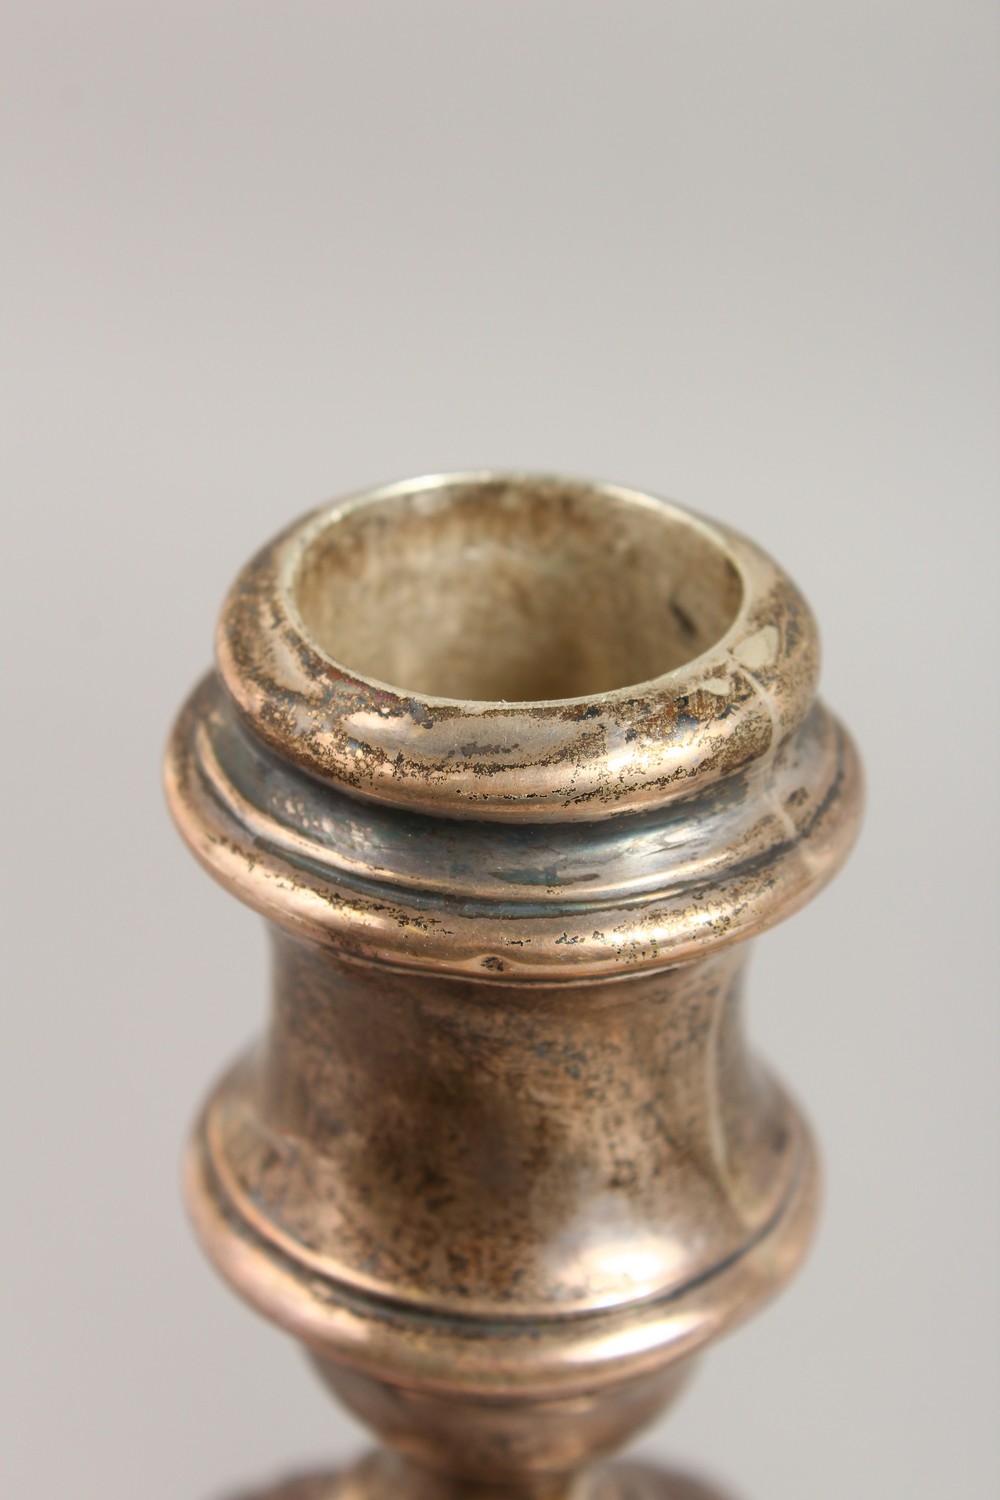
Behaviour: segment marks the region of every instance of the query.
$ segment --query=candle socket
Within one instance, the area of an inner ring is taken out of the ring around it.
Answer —
[[[259,1310],[304,1342],[324,1382],[389,1448],[323,1491],[350,1500],[453,1500],[682,1494],[644,1471],[600,1464],[675,1398],[703,1345],[770,1297],[795,1270],[810,1240],[816,1207],[815,1153],[801,1112],[743,1041],[742,982],[748,939],[799,908],[841,865],[858,827],[861,778],[851,739],[816,696],[819,642],[811,611],[787,575],[747,539],[672,504],[614,486],[521,474],[479,473],[414,480],[334,504],[294,524],[244,568],[224,605],[215,667],[181,711],[166,758],[169,806],[190,848],[220,882],[267,918],[273,940],[273,1008],[267,1036],[216,1087],[195,1131],[187,1163],[187,1199],[200,1240],[224,1277]]]

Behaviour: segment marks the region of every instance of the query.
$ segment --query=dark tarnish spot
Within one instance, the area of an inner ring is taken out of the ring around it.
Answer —
[[[698,634],[697,626],[690,616],[675,600],[671,600],[669,607],[671,612],[684,634],[690,638],[695,638]]]
[[[682,711],[677,714],[674,723],[675,730],[679,732],[694,731],[700,728],[702,723],[695,715]]]
[[[519,742],[487,744],[468,742],[447,753],[450,759],[460,755],[470,762],[475,755],[498,755],[511,754],[521,748]],[[489,774],[490,768],[484,767],[484,774]],[[496,767],[495,770],[503,770],[507,767]],[[481,769],[477,764],[476,769]]]
[[[424,728],[431,728],[437,721],[424,704],[415,699],[409,699],[407,705],[410,716],[414,722]]]

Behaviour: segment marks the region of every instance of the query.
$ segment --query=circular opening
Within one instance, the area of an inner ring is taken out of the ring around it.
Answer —
[[[697,522],[657,502],[566,481],[514,477],[461,480],[395,492],[344,511],[311,541],[304,552],[292,589],[300,619],[319,648],[349,670],[411,694],[460,700],[522,702],[591,696],[651,680],[702,654],[726,632],[740,609],[740,577],[721,543]]]

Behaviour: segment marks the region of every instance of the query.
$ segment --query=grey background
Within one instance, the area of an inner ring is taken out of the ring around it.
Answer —
[[[997,721],[998,291],[997,6],[970,0],[785,4],[371,0],[367,3],[6,3],[0,18],[3,256],[3,917],[3,1494],[23,1500],[206,1500],[301,1465],[344,1458],[365,1440],[324,1398],[296,1351],[219,1286],[190,1241],[176,1191],[178,1147],[199,1095],[264,1015],[264,947],[257,921],[201,877],[168,825],[159,794],[159,756],[172,712],[208,661],[216,608],[240,562],[293,515],[340,491],[427,470],[496,464],[564,470],[649,487],[737,525],[777,554],[812,600],[825,632],[825,692],[857,731],[871,778],[866,834],[849,869],[815,906],[760,943],[752,973],[755,1038],[807,1104],[826,1150],[826,1220],[806,1273],[777,1305],[711,1354],[688,1398],[644,1448],[720,1478],[743,1500],[972,1500],[997,1493],[998,1346]]]

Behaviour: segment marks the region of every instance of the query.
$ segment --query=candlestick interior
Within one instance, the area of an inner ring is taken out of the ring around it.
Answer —
[[[697,657],[717,642],[733,622],[742,600],[741,578],[720,537],[667,505],[604,487],[527,477],[465,479],[431,489],[398,489],[382,500],[336,514],[302,553],[294,583],[294,598],[303,625],[317,647],[355,673],[424,696],[490,702],[547,701],[597,695],[656,678]]]

